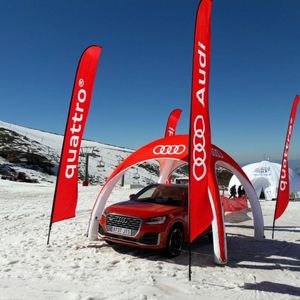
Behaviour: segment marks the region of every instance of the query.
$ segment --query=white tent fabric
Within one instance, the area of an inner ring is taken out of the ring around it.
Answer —
[[[247,165],[242,168],[247,175],[251,182],[255,190],[258,197],[260,197],[262,190],[264,193],[266,201],[278,198],[277,197],[278,186],[281,167],[281,164],[275,163],[268,161],[263,161]],[[300,176],[296,174],[296,172],[289,168],[290,192],[295,194],[296,198],[300,196]],[[230,181],[228,188],[229,190],[235,184],[237,189],[240,183],[236,176],[233,176]]]

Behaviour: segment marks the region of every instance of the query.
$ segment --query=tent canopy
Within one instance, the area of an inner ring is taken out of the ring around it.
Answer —
[[[97,239],[98,221],[105,207],[107,200],[113,189],[124,173],[133,166],[148,160],[155,160],[159,161],[161,169],[159,183],[166,183],[171,173],[180,166],[188,163],[188,155],[189,135],[175,135],[157,140],[146,145],[130,155],[119,165],[108,179],[100,191],[93,207],[89,224],[88,236],[91,240]],[[216,262],[221,264],[227,262],[226,238],[224,222],[224,214],[219,192],[216,176],[216,165],[219,165],[229,170],[236,175],[243,184],[249,199],[253,214],[254,227],[255,237],[259,239],[263,238],[264,234],[263,218],[259,202],[251,183],[244,172],[236,162],[227,154],[222,150],[216,146],[212,145],[211,160],[208,185],[209,196],[214,218],[212,223],[215,258]]]
[[[260,197],[261,192],[263,192],[266,200],[271,200],[277,198],[277,194],[280,174],[281,166],[280,164],[267,161],[263,161],[247,165],[242,168],[250,180],[253,186],[258,197]],[[295,194],[300,192],[300,177],[293,170],[289,168],[290,192],[295,193]],[[233,176],[230,181],[228,186],[229,190],[233,185],[239,186],[241,184],[237,177]]]

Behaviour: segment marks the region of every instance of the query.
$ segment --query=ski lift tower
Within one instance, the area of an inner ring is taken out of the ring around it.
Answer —
[[[123,173],[121,181],[121,187],[124,187],[125,185],[125,173]],[[123,157],[119,157],[118,159],[118,163],[121,164],[123,162],[124,158]]]
[[[94,151],[95,149],[95,147],[91,147],[85,146],[80,148],[80,156],[86,157],[85,158],[85,178],[83,182],[83,186],[88,186],[89,182],[88,180],[89,176],[88,173],[89,157],[95,155]]]

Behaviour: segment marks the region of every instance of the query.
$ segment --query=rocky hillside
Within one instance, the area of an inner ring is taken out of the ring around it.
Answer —
[[[56,178],[63,139],[63,136],[11,124],[0,121],[0,176],[4,179],[33,182],[55,182]],[[86,153],[90,153],[88,166],[89,180],[91,184],[103,184],[108,177],[119,163],[130,154],[134,150],[103,144],[97,142],[83,140],[79,164],[79,179],[84,181],[86,162]],[[125,177],[125,184],[131,184],[144,185],[157,180],[158,166],[154,163],[144,163],[127,171]]]

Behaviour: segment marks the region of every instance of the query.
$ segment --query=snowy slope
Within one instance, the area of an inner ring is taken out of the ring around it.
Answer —
[[[229,263],[224,267],[213,265],[212,246],[205,238],[192,245],[192,281],[188,282],[187,271],[188,256],[186,252],[174,259],[167,259],[159,253],[118,246],[111,247],[102,241],[89,242],[85,235],[92,206],[99,188],[95,186],[80,187],[77,214],[76,218],[53,224],[50,245],[46,247],[47,233],[53,195],[54,185],[30,184],[0,180],[0,300],[30,300],[34,299],[59,300],[135,300],[151,300],[238,299],[300,299],[300,253],[299,226],[300,202],[291,202],[286,213],[278,222],[274,240],[271,239],[271,228],[275,202],[271,201],[262,202],[262,206],[266,228],[266,240],[256,242],[253,237],[253,223],[251,211],[240,217],[240,223],[227,223],[227,228]],[[117,187],[109,200],[109,204],[128,197],[134,190]]]
[[[57,168],[64,136],[56,134],[28,128],[0,121],[0,128],[8,130],[4,133],[12,135],[17,134],[15,144],[9,147],[25,152],[36,154],[46,158],[48,160],[54,165],[53,172],[57,174]],[[118,164],[134,150],[100,143],[93,141],[82,140],[83,152],[90,151],[92,147],[94,155],[89,157],[89,173],[91,180],[95,184],[103,184]],[[130,184],[145,185],[157,179],[156,173],[149,170],[143,165],[127,170],[125,177],[125,184]],[[50,176],[45,173],[41,174],[33,170],[28,169],[28,163],[25,167],[20,163],[13,166],[16,170],[24,172],[34,178],[38,179],[39,182],[44,181],[55,182],[55,176]],[[79,173],[83,179],[85,171],[85,158],[81,155],[79,165]],[[7,164],[8,162],[0,156],[0,164]],[[1,143],[0,148],[5,147],[5,143]]]
[[[120,246],[111,247],[103,241],[89,241],[86,236],[88,222],[93,204],[99,191],[99,186],[79,187],[79,195],[76,218],[53,224],[50,245],[46,246],[47,235],[54,190],[54,176],[48,175],[39,170],[27,169],[24,165],[9,163],[7,159],[0,157],[0,165],[10,166],[39,179],[40,183],[34,184],[15,182],[0,179],[0,299],[9,300],[53,299],[88,300],[112,299],[165,300],[182,299],[186,300],[207,299],[300,299],[300,255],[299,224],[300,202],[291,202],[284,216],[278,221],[274,241],[270,237],[275,201],[261,202],[265,223],[265,240],[256,242],[253,236],[253,222],[251,212],[227,215],[226,222],[229,262],[223,267],[214,265],[213,260],[212,244],[206,239],[201,239],[192,245],[192,282],[188,281],[187,265],[188,261],[187,251],[177,258],[167,259],[159,253]],[[8,130],[7,137],[16,133],[10,144],[12,148],[22,150],[22,156],[28,150],[30,155],[35,154],[57,163],[62,141],[62,136],[0,122],[0,129]],[[90,173],[100,181],[110,174],[120,158],[126,157],[132,150],[84,140],[83,146],[95,146],[97,157],[91,158]],[[143,184],[158,177],[141,167],[137,169],[141,178],[133,179],[137,171],[132,169],[127,175],[127,182]],[[126,199],[137,190],[116,186],[107,204]],[[97,167],[101,159],[105,165],[101,168]],[[4,147],[3,142],[0,146],[0,152]]]

